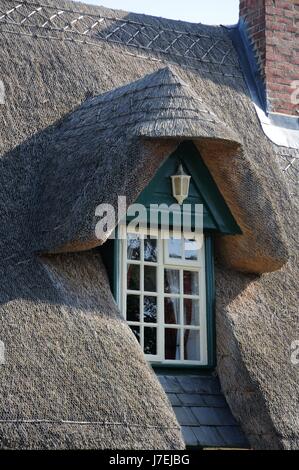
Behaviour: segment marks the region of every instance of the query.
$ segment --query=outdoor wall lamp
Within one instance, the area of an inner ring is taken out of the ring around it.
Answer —
[[[176,174],[171,176],[172,184],[172,192],[173,196],[178,202],[181,205],[183,202],[188,196],[189,192],[189,188],[191,176],[186,174],[183,169],[182,164],[179,165],[179,166]]]

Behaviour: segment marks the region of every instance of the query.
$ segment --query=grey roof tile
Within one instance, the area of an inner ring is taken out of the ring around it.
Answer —
[[[216,394],[220,394],[220,387],[218,379],[214,377],[198,376],[178,376],[177,378],[183,390],[188,393],[199,393]]]
[[[201,406],[205,406],[207,404],[205,404],[203,395],[199,394],[194,394],[182,393],[177,395],[182,404],[185,405]]]
[[[198,426],[200,427],[196,427],[192,428],[193,431],[199,442],[199,446],[223,447],[225,446],[225,442],[223,438],[218,431],[216,427],[208,426]]]
[[[173,408],[176,415],[178,421],[180,425],[196,425],[198,424],[196,419],[189,407],[180,407],[174,406]]]
[[[220,421],[221,421],[221,425],[238,425],[238,423],[234,417],[233,416],[228,406],[225,408],[214,408]]]
[[[244,435],[240,427],[238,426],[217,426],[217,429],[220,434],[227,445],[231,447],[236,447],[249,448],[249,444]]]
[[[158,378],[166,393],[173,393],[182,392],[182,389],[180,384],[175,376],[163,375],[158,375]]]
[[[196,418],[196,420],[198,425],[209,425],[209,426],[222,424],[217,417],[214,408],[208,407],[191,407],[192,412]]]
[[[235,425],[237,424],[231,413],[229,409],[225,408],[201,407],[191,407],[191,410],[194,416],[196,417],[198,424],[203,425],[215,426],[220,425]]]
[[[223,395],[210,395],[204,394],[203,396],[202,394],[203,400],[206,406],[215,407],[226,407],[228,406],[226,401]]]
[[[167,393],[167,396],[169,400],[173,407],[174,406],[180,406],[181,404],[181,402],[177,395],[174,393]]]
[[[220,389],[218,378],[210,376],[197,376],[185,374],[185,376],[181,375],[172,376],[168,375],[162,375],[158,376],[161,383],[165,390],[172,405],[178,421],[181,426],[186,445],[190,446],[211,447],[250,448],[241,429],[237,424]]]
[[[185,446],[198,446],[199,444],[197,439],[193,431],[193,428],[192,428],[188,426],[182,426],[182,432],[185,444],[187,445]]]

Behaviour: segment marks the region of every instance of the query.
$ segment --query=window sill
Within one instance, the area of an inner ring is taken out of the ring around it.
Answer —
[[[187,373],[196,375],[207,374],[211,374],[215,371],[215,367],[208,365],[199,365],[193,366],[195,365],[179,364],[166,364],[152,363],[150,362],[149,364],[157,375],[160,373],[164,375],[166,374],[173,375],[183,375]]]

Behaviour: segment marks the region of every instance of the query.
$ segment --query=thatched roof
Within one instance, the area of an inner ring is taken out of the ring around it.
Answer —
[[[229,404],[253,446],[291,447],[298,445],[297,397],[298,371],[289,361],[290,342],[296,338],[297,319],[295,294],[296,270],[290,260],[294,251],[295,219],[291,188],[297,155],[271,144],[262,131],[249,95],[235,51],[226,28],[178,22],[63,1],[48,1],[46,8],[41,2],[2,0],[0,7],[0,69],[5,88],[5,104],[0,106],[0,179],[2,188],[0,238],[1,275],[0,339],[6,344],[6,366],[0,366],[0,425],[2,429],[2,447],[124,447],[173,448],[182,446],[178,425],[162,390],[146,363],[129,330],[121,320],[110,291],[101,261],[95,254],[64,254],[43,258],[36,253],[80,251],[104,242],[94,237],[95,207],[102,201],[116,203],[118,195],[127,195],[130,204],[149,182],[160,165],[184,138],[193,139],[242,231],[242,235],[218,237],[217,309],[218,373]],[[119,110],[127,110],[129,102],[129,116],[119,116]],[[140,94],[149,100],[138,101]]]
[[[51,130],[51,137],[46,137],[46,157],[54,171],[49,172],[48,165],[39,202],[40,213],[47,213],[46,227],[41,228],[51,233],[50,247],[45,247],[46,238],[41,249],[51,250],[59,250],[63,240],[67,237],[67,247],[63,246],[62,252],[70,249],[77,251],[80,244],[85,248],[100,243],[95,238],[94,228],[96,224],[94,209],[100,201],[117,203],[112,197],[134,191],[130,198],[132,203],[138,193],[136,180],[137,172],[144,176],[147,172],[152,171],[147,177],[148,180],[162,160],[177,144],[172,142],[172,138],[181,139],[212,140],[220,149],[239,146],[237,135],[204,105],[203,100],[168,66],[127,85],[88,99],[72,113]],[[66,197],[59,190],[67,174],[69,179],[68,199],[72,207],[84,212],[84,216],[76,213],[76,220],[84,222],[84,227],[61,223],[60,207],[67,204],[60,199]],[[105,178],[105,185],[109,176],[116,191],[108,195],[104,193],[99,196],[99,190]],[[126,191],[121,182],[115,183],[120,175],[123,180],[123,173],[134,176],[128,183]],[[162,155],[149,168],[148,160],[145,156],[158,152]],[[120,166],[123,160],[125,167],[121,172],[114,164],[115,159]],[[163,139],[163,146],[157,144],[156,139]],[[55,240],[51,229],[54,225],[56,231]],[[83,162],[84,160],[84,171],[79,170]],[[84,202],[82,196],[83,187],[85,193]],[[76,232],[64,232],[75,228]],[[86,220],[87,215],[94,219]],[[81,161],[77,158],[80,153]]]
[[[19,261],[1,268],[1,294],[0,325],[1,337],[5,345],[5,364],[1,365],[0,408],[0,447],[9,449],[34,448],[181,448],[180,431],[166,398],[153,373],[146,364],[138,345],[125,322],[121,320],[115,303],[110,292],[108,280],[100,258],[93,254],[60,255],[50,259]]]
[[[238,142],[238,136],[206,107],[203,101],[170,67],[166,67],[143,77],[137,81],[90,99],[86,101],[59,126],[59,136],[62,142],[68,139],[72,142],[76,138],[90,139],[95,130],[104,139],[114,139],[118,135],[125,133],[132,136],[148,138],[163,138],[178,137],[188,139],[204,137],[232,142]]]

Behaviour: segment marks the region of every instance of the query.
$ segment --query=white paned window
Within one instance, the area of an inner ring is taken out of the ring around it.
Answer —
[[[136,337],[149,361],[166,364],[186,364],[203,365],[207,364],[207,335],[206,316],[204,244],[203,237],[194,241],[193,237],[177,238],[163,239],[163,233],[160,229],[150,235],[143,229],[139,234],[130,231],[126,235],[126,239],[120,239],[120,286],[118,299],[122,313]],[[127,230],[124,226],[120,230]]]

